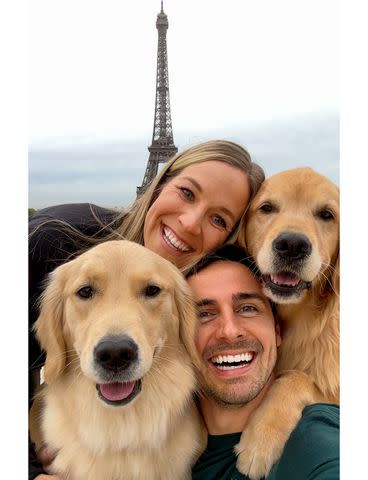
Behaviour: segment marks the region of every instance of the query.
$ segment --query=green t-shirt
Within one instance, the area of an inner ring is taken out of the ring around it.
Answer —
[[[272,468],[266,480],[339,480],[339,406],[329,404],[315,404],[303,409],[302,417],[286,444],[280,459]],[[193,468],[192,473],[192,480],[244,480],[249,479],[236,469],[236,456],[233,448],[240,440],[241,432],[223,435],[209,435],[206,449]]]

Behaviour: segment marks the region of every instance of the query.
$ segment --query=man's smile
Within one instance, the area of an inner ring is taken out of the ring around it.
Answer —
[[[231,353],[224,353],[220,355],[216,354],[208,359],[207,362],[211,371],[217,376],[224,377],[236,377],[241,376],[247,373],[250,369],[252,364],[257,356],[257,352],[248,350],[243,352]]]
[[[215,365],[214,366],[222,370],[240,368],[246,364],[248,364],[252,361],[254,356],[254,352],[247,352],[243,353],[234,355],[219,355],[211,358],[211,362]]]

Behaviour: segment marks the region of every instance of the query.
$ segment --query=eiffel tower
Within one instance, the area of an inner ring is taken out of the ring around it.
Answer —
[[[168,19],[163,10],[163,1],[161,0],[161,10],[157,17],[156,25],[158,32],[157,74],[156,79],[156,96],[154,122],[152,141],[151,145],[148,149],[150,153],[142,185],[137,187],[137,196],[141,195],[146,189],[149,184],[157,174],[159,163],[167,162],[178,150],[174,144],[172,126],[170,106],[167,47],[166,37],[168,26]]]

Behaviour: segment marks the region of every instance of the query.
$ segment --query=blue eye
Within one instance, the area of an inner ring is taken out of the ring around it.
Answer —
[[[254,306],[250,305],[243,305],[238,309],[239,313],[253,313],[257,312],[257,310]]]
[[[180,187],[180,189],[185,198],[191,201],[194,200],[194,195],[192,191],[187,188],[183,187]]]
[[[225,229],[226,229],[227,225],[225,220],[219,215],[216,214],[212,216],[213,222],[217,225]]]
[[[215,315],[211,312],[207,311],[198,311],[197,314],[197,318],[201,321],[199,322],[204,323],[212,318]]]

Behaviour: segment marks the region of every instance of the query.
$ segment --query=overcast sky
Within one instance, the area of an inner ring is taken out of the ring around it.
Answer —
[[[226,0],[164,0],[164,10],[170,20],[167,36],[171,109],[175,144],[179,150],[208,139],[224,138],[240,142],[262,166],[268,175],[293,166],[309,165],[339,184],[338,11],[337,0]],[[134,200],[136,188],[142,181],[148,157],[147,147],[152,139],[155,93],[157,46],[156,16],[160,9],[160,0],[105,1],[89,0],[33,0],[30,4],[30,77],[29,206],[36,208],[63,202],[84,201],[107,206],[126,206]]]

